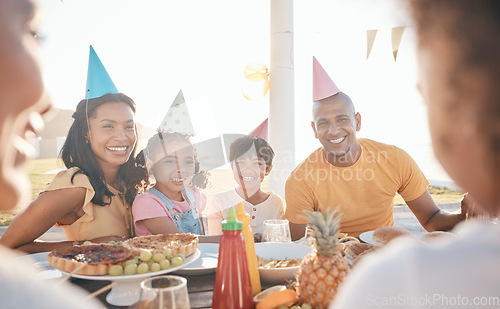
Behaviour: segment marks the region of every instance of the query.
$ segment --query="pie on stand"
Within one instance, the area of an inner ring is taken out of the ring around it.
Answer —
[[[182,265],[155,272],[149,272],[142,274],[129,275],[111,276],[92,276],[71,274],[72,277],[81,279],[103,281],[111,281],[117,283],[112,288],[110,292],[106,297],[106,301],[110,304],[116,306],[130,306],[139,301],[140,295],[140,282],[145,279],[154,276],[165,274],[179,270],[193,263],[200,257],[201,253],[199,249],[196,249],[195,253],[187,257]]]

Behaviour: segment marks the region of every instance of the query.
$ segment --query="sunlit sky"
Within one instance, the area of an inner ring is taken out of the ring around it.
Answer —
[[[159,0],[41,0],[40,4],[44,13],[43,25],[40,32],[43,37],[41,56],[46,85],[57,108],[73,109],[84,96],[89,48],[92,44],[119,90],[133,98],[137,104],[137,121],[156,129],[179,90],[183,90],[195,128],[204,128],[197,133],[201,139],[223,133],[249,133],[267,117],[269,106],[268,97],[255,101],[249,101],[242,96],[243,74],[244,66],[253,62],[269,65],[270,31],[270,0],[199,0],[195,1]],[[431,151],[425,106],[416,88],[415,44],[411,26],[405,30],[396,63],[393,58],[391,44],[391,27],[411,25],[402,8],[391,0],[378,1],[362,0],[300,0],[294,3],[295,107],[295,130],[296,160],[301,161],[313,150],[320,146],[311,129],[312,55],[317,58],[341,90],[351,96],[356,108],[362,114],[362,128],[359,136],[397,145],[411,154],[430,179],[449,180],[436,163]],[[366,59],[366,29],[379,29],[370,57]]]

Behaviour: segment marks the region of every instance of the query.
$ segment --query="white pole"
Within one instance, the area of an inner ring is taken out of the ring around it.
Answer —
[[[269,135],[270,143],[277,154],[273,164],[273,169],[269,177],[269,190],[275,192],[284,198],[284,184],[287,177],[291,171],[295,166],[295,156],[294,101],[294,43],[293,20],[293,0],[270,0],[270,16],[271,20],[270,27],[270,95],[269,128]]]

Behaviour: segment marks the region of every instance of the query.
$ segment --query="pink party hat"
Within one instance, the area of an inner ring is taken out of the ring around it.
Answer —
[[[268,139],[268,118],[266,118],[261,124],[250,133],[248,134],[251,136],[256,136],[261,138],[267,141]]]
[[[313,55],[313,101],[318,101],[333,95],[339,93],[339,89],[335,84],[321,65]]]

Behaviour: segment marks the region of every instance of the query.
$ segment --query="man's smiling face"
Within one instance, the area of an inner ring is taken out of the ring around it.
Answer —
[[[342,93],[337,94],[314,103],[313,114],[313,120],[311,124],[316,137],[324,147],[327,157],[332,156],[336,159],[343,158],[350,152],[352,148],[358,145],[356,135],[356,131],[360,131],[361,117],[359,113],[355,113],[354,108],[348,97]]]

